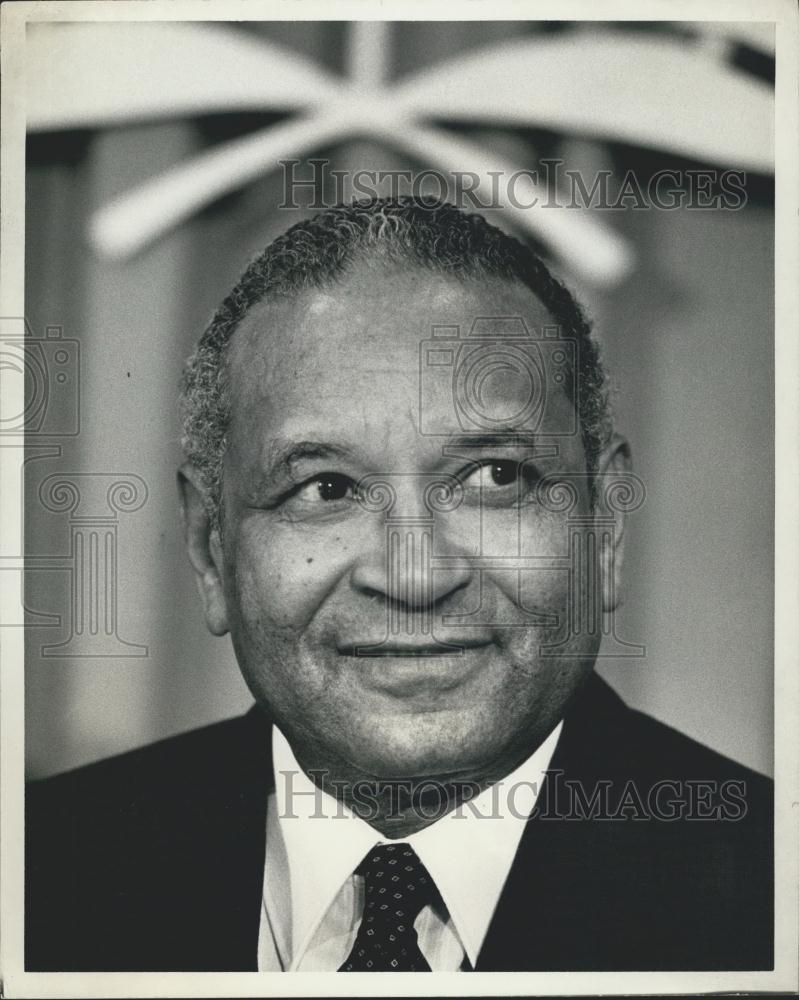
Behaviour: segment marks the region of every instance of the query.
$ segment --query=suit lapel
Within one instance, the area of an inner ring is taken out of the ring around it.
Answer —
[[[187,811],[191,827],[187,834],[192,840],[193,890],[187,893],[182,936],[185,955],[194,955],[194,968],[224,971],[257,969],[257,949],[264,869],[267,798],[274,785],[271,752],[271,725],[259,708],[255,707],[240,722],[239,730],[204,788],[196,791]],[[182,858],[176,862],[182,870],[186,867]]]
[[[620,825],[564,818],[570,801],[563,782],[578,782],[590,789],[597,781],[615,777],[613,748],[622,737],[627,707],[595,674],[591,676],[566,716],[563,730],[538,799],[535,814],[528,822],[477,963],[476,971],[524,969],[549,970],[603,967],[609,956],[601,915],[610,894],[625,894],[627,889],[614,880],[613,865],[622,847],[616,839]]]

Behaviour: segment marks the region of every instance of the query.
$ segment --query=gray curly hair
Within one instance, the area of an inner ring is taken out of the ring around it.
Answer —
[[[220,524],[221,475],[229,416],[229,399],[226,354],[232,335],[252,307],[266,299],[289,296],[303,289],[329,287],[357,262],[378,257],[388,263],[411,264],[436,273],[465,278],[491,276],[525,285],[542,302],[565,337],[574,338],[578,346],[577,399],[572,399],[578,414],[588,471],[594,473],[600,452],[610,438],[612,428],[604,373],[598,345],[591,336],[591,327],[571,293],[551,273],[534,250],[490,224],[479,214],[468,214],[450,204],[431,199],[410,197],[398,199],[369,199],[335,207],[295,225],[267,246],[251,263],[215,313],[185,366],[181,387],[182,448],[200,475],[205,493],[205,502],[214,527]]]

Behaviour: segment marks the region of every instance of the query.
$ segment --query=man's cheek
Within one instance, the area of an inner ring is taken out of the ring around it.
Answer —
[[[570,576],[568,569],[551,567],[521,572],[519,582],[519,609],[524,621],[532,631],[532,637],[536,646],[551,643],[564,638],[568,623],[568,611]]]
[[[568,597],[571,573],[568,531],[562,518],[550,515],[539,515],[537,511],[519,517],[518,553],[520,557],[517,572],[502,574],[503,590],[518,608],[529,617],[532,613],[532,623],[539,625],[554,624],[550,619],[561,612]]]
[[[272,532],[268,544],[257,544],[257,539],[243,537],[235,555],[233,600],[240,610],[241,616],[249,626],[266,625],[277,630],[290,630],[301,632],[314,616],[330,590],[342,573],[341,554],[330,546],[321,546],[318,539],[282,537],[280,532]]]

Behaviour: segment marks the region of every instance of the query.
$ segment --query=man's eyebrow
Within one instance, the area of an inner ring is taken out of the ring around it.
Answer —
[[[535,450],[536,454],[545,455],[552,453],[557,453],[557,446],[549,442],[543,442],[541,436],[524,428],[509,427],[501,432],[489,432],[453,435],[447,439],[444,445],[445,452],[451,449],[463,450],[493,448],[526,448]]]
[[[294,466],[302,460],[308,460],[347,457],[350,453],[348,448],[334,443],[308,440],[298,441],[278,440],[270,443],[264,454],[267,475],[273,475],[281,473],[291,475]]]

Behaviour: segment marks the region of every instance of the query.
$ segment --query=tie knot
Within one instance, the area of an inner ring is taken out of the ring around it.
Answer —
[[[376,916],[386,920],[412,923],[423,907],[435,899],[437,891],[434,881],[412,847],[406,843],[381,844],[370,850],[356,870],[365,880],[366,908]]]
[[[365,899],[362,919],[351,953],[339,971],[430,971],[430,966],[419,948],[414,922],[422,909],[438,896],[433,880],[411,846],[406,843],[391,843],[377,846],[368,852],[355,872],[365,879]]]

